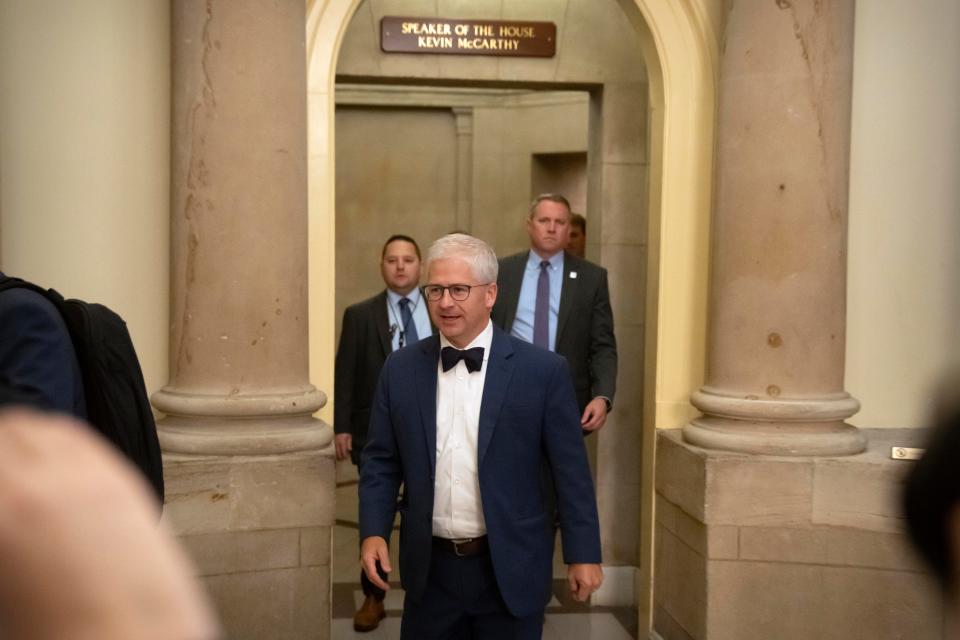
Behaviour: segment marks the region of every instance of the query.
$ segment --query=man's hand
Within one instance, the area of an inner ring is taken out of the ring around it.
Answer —
[[[362,568],[370,581],[376,586],[388,592],[390,585],[379,576],[376,566],[378,561],[383,571],[389,574],[392,571],[387,543],[383,537],[377,536],[369,536],[362,541],[360,558]]]
[[[570,564],[568,568],[568,581],[571,592],[575,600],[582,602],[586,602],[589,598],[591,594],[599,588],[603,581],[603,572],[600,564]]]
[[[348,433],[343,433],[341,434],[336,434],[335,439],[336,459],[340,461],[347,459],[352,451],[352,435]]]
[[[588,431],[594,431],[598,430],[604,425],[607,415],[607,408],[606,399],[602,397],[596,397],[587,404],[583,413],[581,420],[582,429]]]
[[[0,625],[6,638],[122,638],[129,640],[172,638],[208,639],[220,634],[211,609],[182,550],[158,518],[155,499],[142,477],[119,455],[85,425],[71,419],[27,411],[0,411],[0,555],[4,562],[0,577]]]

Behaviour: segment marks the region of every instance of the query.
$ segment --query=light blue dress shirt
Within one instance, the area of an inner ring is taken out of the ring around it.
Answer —
[[[399,294],[387,288],[387,300],[388,326],[390,327],[392,350],[396,351],[400,347],[401,333],[403,325],[399,301],[404,297],[410,300],[413,319],[418,335],[418,339],[422,339],[432,335],[428,312],[419,288],[415,288],[405,296]],[[406,346],[409,342],[405,340],[402,346]]]
[[[538,279],[540,274],[540,264],[543,259],[535,251],[530,250],[527,263],[524,270],[515,319],[511,331],[512,335],[532,344]],[[550,351],[555,351],[559,306],[563,281],[564,265],[564,252],[560,251],[548,260],[550,264],[547,268],[550,287],[549,305],[548,342]]]

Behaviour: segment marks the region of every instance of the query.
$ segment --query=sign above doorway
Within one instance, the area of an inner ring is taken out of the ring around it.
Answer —
[[[549,22],[470,20],[431,18],[419,18],[386,16],[381,19],[381,48],[384,52],[503,56],[540,57],[554,57],[556,48],[556,24]]]

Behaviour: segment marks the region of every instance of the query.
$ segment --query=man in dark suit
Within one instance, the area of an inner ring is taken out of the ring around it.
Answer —
[[[387,356],[393,351],[432,334],[428,314],[417,287],[420,275],[420,251],[416,242],[407,235],[393,235],[383,244],[380,271],[387,288],[374,296],[345,309],[335,364],[335,394],[334,421],[336,458],[343,461],[349,456],[355,465],[360,465],[360,454],[366,441],[372,399],[380,371]],[[376,628],[385,614],[383,602],[384,592],[370,583],[361,572],[361,582],[366,599],[354,617],[354,628],[359,631],[369,631]]]
[[[542,467],[552,468],[558,503],[564,553],[573,597],[584,602],[602,581],[597,509],[572,386],[564,359],[511,337],[494,326],[489,317],[497,296],[497,260],[491,248],[484,241],[462,234],[452,234],[434,242],[427,259],[427,284],[422,288],[439,335],[391,355],[381,372],[360,479],[361,563],[370,580],[385,590],[389,586],[378,576],[377,565],[391,572],[387,543],[397,508],[401,514],[400,556],[401,580],[406,593],[401,631],[402,640],[460,639],[532,639],[541,637],[544,611],[550,595],[554,523],[544,506],[540,477]]]
[[[606,269],[564,251],[569,239],[571,214],[569,202],[560,194],[542,194],[532,204],[526,226],[532,247],[529,251],[503,258],[500,262],[498,283],[499,295],[491,316],[495,324],[515,337],[558,353],[567,359],[572,373],[583,430],[588,432],[601,429],[613,404],[617,371],[617,354]]]

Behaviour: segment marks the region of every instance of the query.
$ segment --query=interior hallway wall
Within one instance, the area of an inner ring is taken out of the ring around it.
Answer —
[[[501,255],[527,247],[524,204],[530,199],[533,155],[542,153],[587,152],[588,100],[586,93],[440,89],[399,90],[391,86],[345,85],[338,88],[336,117],[337,135],[336,315],[338,340],[344,308],[377,293],[384,287],[378,267],[383,241],[396,232],[416,238],[424,255],[435,239],[456,229],[472,233],[492,243]],[[464,199],[471,214],[458,217],[457,206]],[[463,182],[458,179],[462,168],[468,174]],[[403,106],[394,104],[402,96]],[[461,156],[461,144],[468,155]]]
[[[398,233],[414,237],[425,254],[431,240],[452,230],[455,225],[456,179],[456,137],[454,117],[450,110],[430,109],[376,109],[341,106],[336,112],[337,142],[336,308],[338,335],[344,309],[382,290],[384,285],[378,267],[383,243],[391,235]]]
[[[157,391],[166,381],[169,314],[169,197],[170,9],[168,0],[89,0],[78,4],[53,0],[1,0],[0,5],[0,269],[58,290],[65,295],[105,303],[126,319],[143,367],[148,391]]]
[[[862,408],[850,421],[860,427],[916,427],[924,425],[931,400],[931,386],[948,362],[957,362],[956,326],[960,311],[960,123],[960,74],[956,73],[960,52],[960,4],[953,0],[920,0],[908,4],[892,0],[872,0],[857,4],[854,60],[850,189],[846,389],[861,402]]]
[[[400,82],[420,85],[454,80],[524,87],[590,89],[589,115],[588,256],[609,270],[609,283],[621,364],[614,412],[597,438],[597,490],[605,562],[614,568],[595,602],[614,604],[606,597],[622,597],[633,603],[634,575],[632,568],[639,564],[640,514],[624,505],[641,505],[641,445],[648,185],[649,160],[646,152],[648,89],[641,37],[617,2],[589,0],[551,0],[534,3],[496,3],[474,0],[451,5],[400,0],[366,0],[359,5],[342,40],[337,67],[338,82]],[[450,18],[553,21],[558,27],[557,56],[542,59],[386,54],[379,48],[379,22],[383,15],[440,16]],[[520,200],[493,202],[482,211],[496,210],[515,215],[518,224],[512,228],[497,229],[496,250],[503,252],[526,247],[522,226],[530,197],[529,189]],[[332,353],[313,352],[313,363],[332,362]],[[323,345],[323,336],[312,336],[311,344]],[[322,388],[330,388],[322,378],[313,381]],[[522,175],[531,173],[528,159]],[[487,231],[476,226],[475,232],[483,236]]]
[[[584,93],[537,93],[531,92],[499,105],[482,105],[474,110],[473,233],[491,243],[500,257],[529,249],[529,238],[526,231],[529,204],[534,194],[533,177],[533,155],[579,152],[586,154],[588,147],[589,109],[588,95]]]

